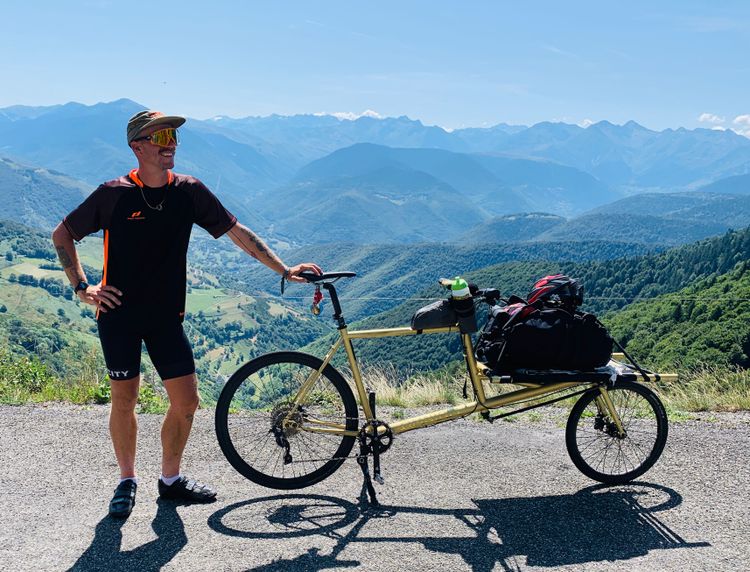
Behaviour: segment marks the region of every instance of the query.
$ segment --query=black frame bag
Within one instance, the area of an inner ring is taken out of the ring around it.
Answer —
[[[418,309],[411,318],[411,329],[416,330],[455,326],[458,320],[455,310],[449,300],[441,300]]]

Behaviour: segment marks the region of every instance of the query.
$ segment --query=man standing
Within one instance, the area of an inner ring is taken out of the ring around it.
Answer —
[[[298,274],[303,271],[322,272],[318,266],[310,263],[289,267],[254,233],[240,223],[198,179],[173,173],[175,151],[179,142],[177,129],[186,121],[183,117],[165,115],[157,111],[142,111],[132,117],[127,124],[127,140],[139,164],[127,175],[101,185],[57,226],[52,236],[60,261],[80,301],[97,307],[97,319],[100,341],[111,381],[110,433],[121,479],[108,509],[113,517],[127,517],[133,509],[138,481],[135,467],[137,424],[135,408],[138,399],[141,346],[143,342],[167,392],[170,404],[161,428],[162,458],[158,489],[160,497],[195,502],[213,502],[217,494],[211,488],[181,474],[180,464],[199,400],[192,350],[182,328],[185,304],[187,250],[192,226],[196,223],[217,238],[226,233],[243,250],[288,280],[305,282]],[[100,229],[104,230],[104,265],[101,283],[89,285],[73,243]]]

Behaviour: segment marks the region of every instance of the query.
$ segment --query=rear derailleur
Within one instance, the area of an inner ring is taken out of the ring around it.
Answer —
[[[291,453],[291,449],[288,437],[297,434],[302,423],[303,415],[303,410],[301,406],[293,410],[291,406],[287,405],[281,405],[274,408],[271,414],[271,429],[268,431],[273,435],[277,445],[285,450],[283,459],[285,465],[291,464],[293,460]]]

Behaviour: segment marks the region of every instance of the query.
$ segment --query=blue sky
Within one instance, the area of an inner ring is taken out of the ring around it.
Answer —
[[[750,131],[750,2],[633,1],[611,2],[389,1],[380,1],[181,2],[4,0],[0,42],[0,105],[47,105],[76,101],[87,104],[127,97],[152,108],[195,117],[374,111],[385,116],[405,116],[450,128],[559,121],[582,124],[605,119],[620,124],[632,119],[652,129],[707,126]]]

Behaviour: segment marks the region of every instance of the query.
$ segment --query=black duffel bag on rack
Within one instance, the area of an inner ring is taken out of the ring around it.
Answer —
[[[582,288],[574,281],[562,275],[541,279],[546,282],[552,277],[563,294],[576,287],[576,296],[569,298],[565,296],[536,296],[538,282],[528,299],[535,299],[532,304],[515,297],[515,303],[491,308],[487,323],[482,331],[476,344],[476,357],[498,373],[507,373],[517,369],[591,370],[606,365],[611,357],[613,342],[606,329],[594,315],[578,311],[577,307],[582,301]]]

